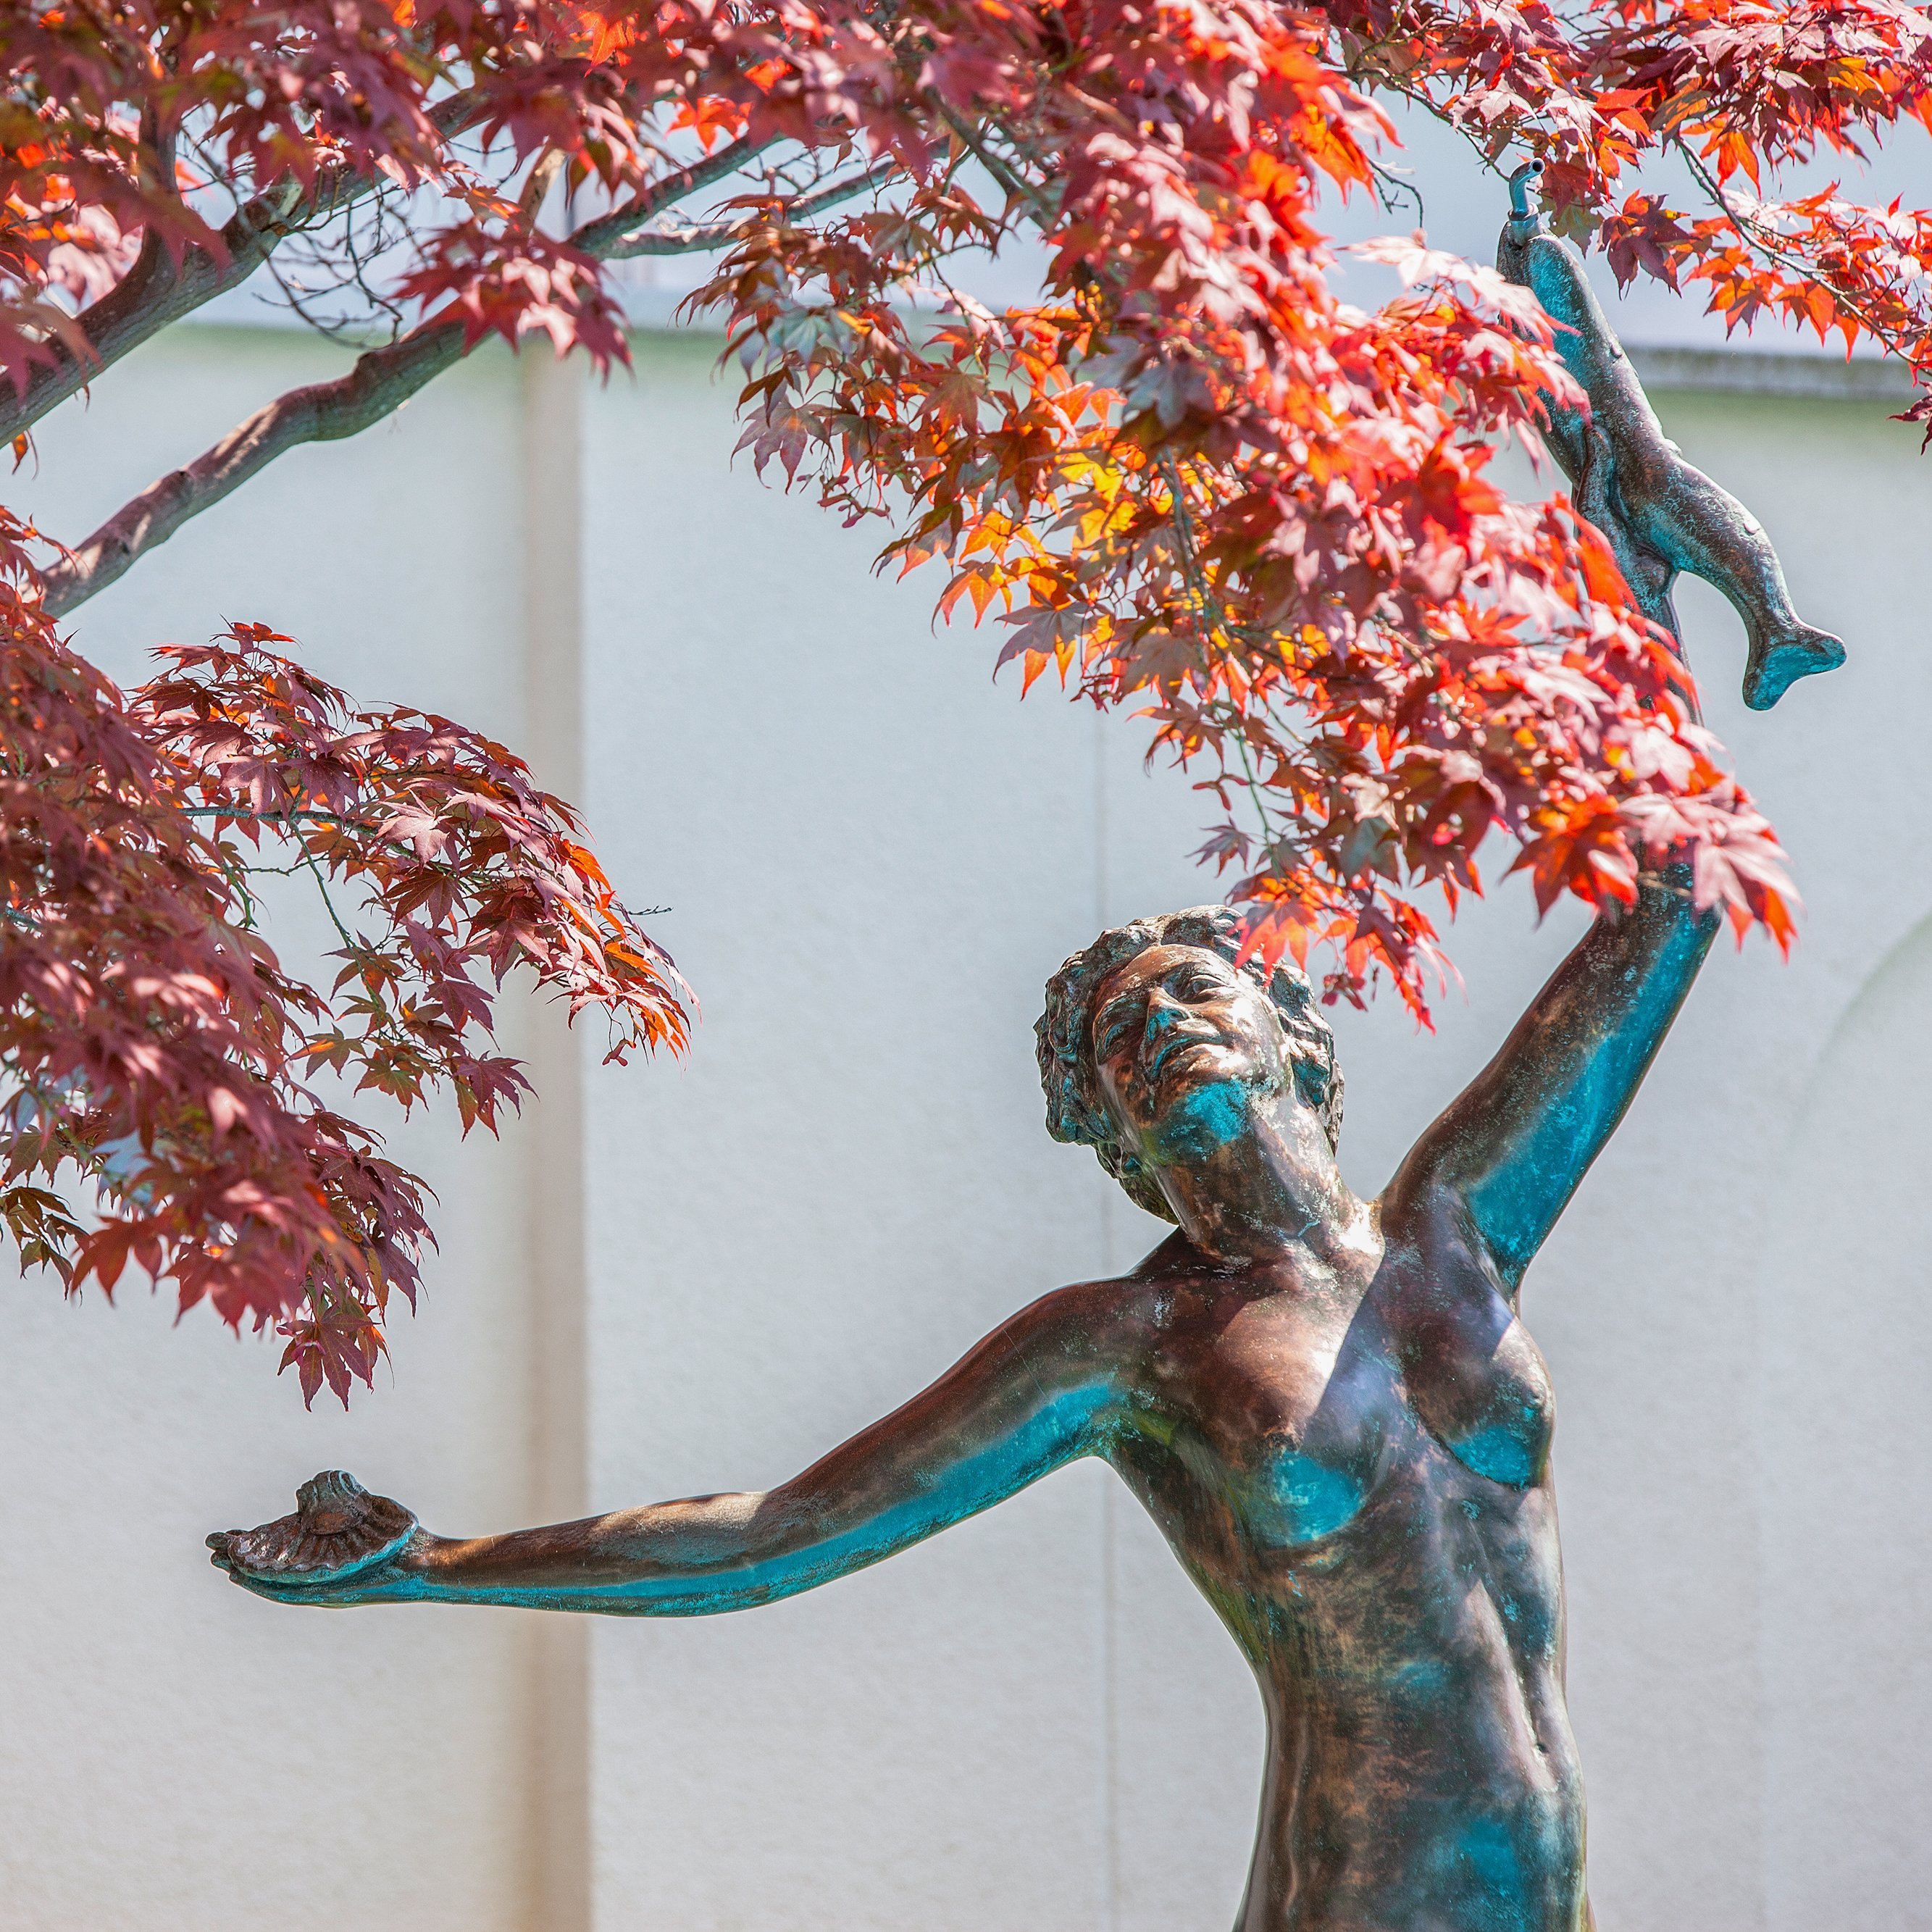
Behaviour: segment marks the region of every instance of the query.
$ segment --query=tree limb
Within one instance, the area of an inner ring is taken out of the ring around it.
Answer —
[[[45,574],[45,606],[56,617],[65,616],[123,575],[141,556],[168,540],[184,524],[222,500],[286,452],[306,443],[352,436],[387,416],[469,352],[460,324],[433,321],[422,324],[394,344],[364,354],[344,377],[290,392],[254,413],[190,464],[167,474],[132,500]],[[615,255],[628,233],[692,191],[735,170],[770,142],[746,140],[732,144],[664,178],[626,206],[580,227],[570,238],[575,245],[600,260]],[[838,187],[842,195],[859,191],[874,171]],[[823,190],[805,200],[827,206]]]
[[[284,240],[345,210],[376,189],[379,177],[340,165],[319,170],[313,190],[305,196],[292,180],[278,184],[239,208],[220,231],[220,252],[190,248],[177,266],[151,226],[134,266],[118,284],[75,318],[92,352],[79,356],[50,341],[58,360],[38,370],[21,394],[0,396],[0,442],[8,442],[82,388],[98,374],[176,321],[249,278]],[[428,116],[446,139],[460,134],[483,110],[480,96],[467,91],[437,104]]]
[[[952,108],[942,103],[936,103],[939,113],[964,146],[971,152],[1011,199],[1030,202],[1034,210],[1036,221],[1043,228],[1051,223],[1054,211],[1049,197],[1017,173],[986,144],[970,124]]]
[[[287,450],[305,443],[352,436],[390,414],[465,353],[463,328],[453,322],[422,326],[393,346],[362,356],[347,376],[295,390],[256,412],[186,468],[174,470],[142,492],[45,574],[45,606],[56,617],[65,615],[122,576],[142,555],[167,540],[182,524],[226,496]]]
[[[726,247],[746,233],[752,224],[747,218],[682,228],[634,234],[616,241],[604,250],[604,259],[622,260],[704,251]],[[876,163],[856,176],[822,186],[793,202],[787,212],[794,219],[816,213],[852,198],[888,179],[897,164],[889,158]]]
[[[580,226],[570,238],[573,244],[598,259],[611,259],[622,239],[685,196],[730,174],[775,144],[777,136],[755,140],[745,136],[662,178],[625,206]]]

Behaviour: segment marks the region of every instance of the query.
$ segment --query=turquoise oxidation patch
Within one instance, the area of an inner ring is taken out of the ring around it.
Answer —
[[[1490,1421],[1460,1438],[1442,1438],[1444,1445],[1467,1468],[1496,1483],[1517,1489],[1527,1488],[1540,1479],[1549,1448],[1550,1427],[1546,1409],[1521,1390],[1499,1392],[1487,1406]]]
[[[1300,1451],[1285,1448],[1271,1456],[1265,1466],[1265,1481],[1273,1508],[1268,1512],[1266,1527],[1274,1532],[1268,1540],[1280,1544],[1305,1544],[1330,1534],[1346,1526],[1360,1510],[1365,1495],[1364,1486],[1349,1475]]]
[[[1537,1474],[1535,1448],[1522,1435],[1503,1424],[1488,1426],[1448,1445],[1456,1458],[1474,1472],[1501,1484],[1520,1488],[1530,1485]]]
[[[1250,1130],[1248,1096],[1246,1089],[1236,1082],[1216,1082],[1189,1094],[1174,1111],[1175,1116],[1165,1130],[1193,1156],[1198,1158],[1235,1140]]]
[[[1437,1853],[1436,1862],[1448,1867],[1442,1876],[1474,1905],[1480,1916],[1467,1922],[1481,1925],[1486,1932],[1531,1932],[1532,1916],[1525,1895],[1526,1879],[1520,1853],[1503,1822],[1495,1818],[1479,1816],[1466,1819],[1454,1836]]]

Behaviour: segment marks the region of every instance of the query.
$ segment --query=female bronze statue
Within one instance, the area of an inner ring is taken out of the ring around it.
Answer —
[[[986,1508],[1078,1456],[1105,1457],[1148,1510],[1254,1669],[1269,1736],[1260,1829],[1239,1932],[1574,1932],[1587,1926],[1582,1785],[1564,1707],[1563,1592],[1549,1458],[1554,1406],[1546,1370],[1516,1312],[1523,1274],[1630,1102],[1704,960],[1714,928],[1669,871],[1646,876],[1634,909],[1600,919],[1546,986],[1488,1068],[1420,1139],[1379,1198],[1358,1199],[1336,1165],[1341,1092],[1330,1033],[1298,970],[1240,964],[1238,916],[1208,907],[1108,932],[1052,980],[1038,1036],[1052,1132],[1092,1145],[1136,1201],[1178,1225],[1126,1276],[1060,1289],[1016,1315],[926,1393],[772,1492],[694,1498],[509,1534],[446,1540],[340,1475],[316,1479],[283,1522],[210,1538],[216,1562],[244,1586],[278,1601],[335,1606],[408,1601],[507,1604],[628,1616],[693,1616],[754,1606],[848,1574]],[[1749,598],[1769,546],[1732,517],[1724,566]],[[1597,494],[1615,512],[1620,440],[1602,434],[1599,408]],[[1723,534],[1726,499],[1700,508],[1700,542]],[[1625,540],[1645,543],[1646,512],[1633,500]]]

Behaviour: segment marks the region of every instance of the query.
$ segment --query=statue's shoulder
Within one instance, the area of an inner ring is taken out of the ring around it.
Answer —
[[[1064,1355],[1076,1355],[1129,1370],[1171,1335],[1181,1300],[1177,1271],[1160,1265],[1161,1248],[1125,1274],[1070,1283],[1054,1291],[1012,1318],[1030,1332],[1031,1338]]]
[[[1384,1255],[1380,1286],[1384,1301],[1392,1305],[1420,1286],[1431,1297],[1462,1288],[1482,1298],[1504,1289],[1465,1189],[1458,1179],[1459,1162],[1437,1148],[1406,1161],[1374,1205]]]

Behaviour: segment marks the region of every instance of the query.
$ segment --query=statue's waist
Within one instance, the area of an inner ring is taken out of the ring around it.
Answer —
[[[1325,1932],[1325,1929],[1438,1928],[1440,1932],[1574,1932],[1585,1923],[1583,1792],[1574,1767],[1519,1766],[1498,1778],[1496,1767],[1466,1766],[1450,1784],[1353,1750],[1270,1767],[1270,1803],[1258,1843],[1244,1932]]]
[[[1288,1817],[1298,1794],[1312,1800],[1324,1790],[1346,1791],[1349,1806],[1415,1806],[1454,1816],[1475,1796],[1552,1818],[1582,1802],[1580,1778],[1562,1679],[1561,1592],[1537,1602],[1533,1575],[1444,1572],[1393,1580],[1385,1573],[1299,1580],[1300,1592],[1286,1600],[1274,1591],[1269,1634],[1251,1660],[1262,1689],[1274,1751],[1281,1756],[1281,1816]]]

